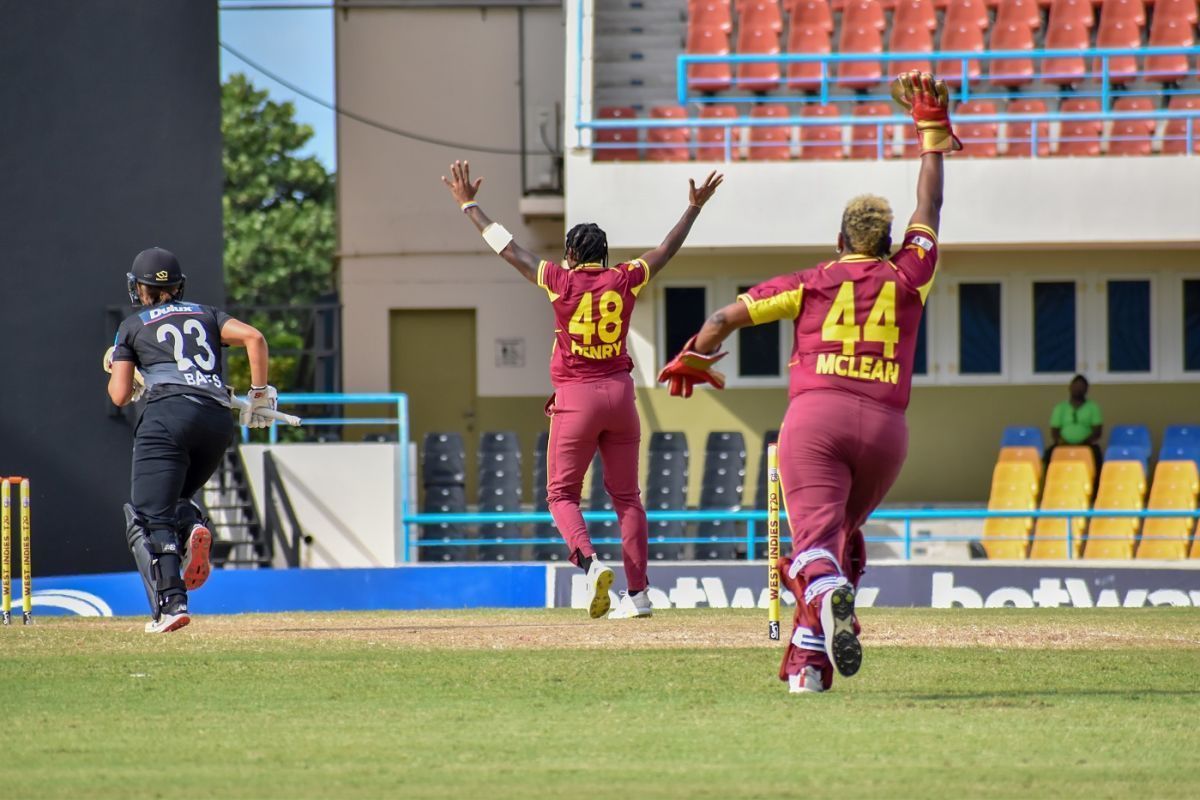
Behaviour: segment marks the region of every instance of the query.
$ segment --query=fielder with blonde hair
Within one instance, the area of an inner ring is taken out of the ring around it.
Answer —
[[[936,273],[938,231],[943,191],[943,153],[961,148],[949,122],[947,86],[930,75],[914,72],[899,76],[892,89],[898,102],[911,111],[922,146],[916,209],[907,226],[898,252],[891,253],[892,210],[884,198],[864,194],[848,202],[837,238],[838,259],[760,283],[711,316],[660,375],[674,394],[686,397],[697,383],[724,384],[713,366],[723,355],[718,347],[735,329],[789,319],[795,326],[794,352],[790,362],[790,401],[778,440],[781,487],[793,543],[793,554],[778,561],[782,582],[797,598],[793,630],[779,673],[794,693],[822,692],[831,688],[834,669],[846,677],[858,672],[862,657],[854,595],[865,568],[866,550],[861,527],[892,486],[906,457],[908,435],[904,413],[909,401],[913,361],[924,306]]]

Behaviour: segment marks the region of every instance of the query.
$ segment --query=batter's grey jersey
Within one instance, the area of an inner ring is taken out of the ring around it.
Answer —
[[[221,329],[231,317],[221,309],[189,302],[173,301],[144,309],[128,317],[122,322],[114,341],[113,361],[131,361],[140,369],[146,384],[146,400],[150,402],[174,394],[198,395],[212,399],[229,408],[230,401],[221,377]]]

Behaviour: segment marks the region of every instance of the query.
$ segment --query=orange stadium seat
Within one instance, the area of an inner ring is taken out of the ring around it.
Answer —
[[[1114,121],[1110,133],[1108,154],[1113,155],[1150,155],[1152,151],[1152,139],[1157,123],[1152,119],[1126,119]],[[1122,97],[1114,103],[1113,110],[1119,112],[1155,112],[1155,104],[1150,97]]]
[[[1095,24],[1095,11],[1092,0],[1051,0],[1048,29],[1058,25],[1071,23],[1090,28]]]
[[[779,62],[739,64],[738,68],[738,88],[754,92],[768,92],[778,87],[781,79],[781,68]],[[738,53],[744,55],[757,54],[774,55],[780,53],[779,36],[775,30],[769,27],[750,27],[743,25],[738,28]]]
[[[1187,121],[1183,119],[1174,119],[1168,121],[1165,127],[1162,148],[1162,154],[1179,155],[1187,153]],[[1171,110],[1195,110],[1200,111],[1200,97],[1174,96],[1167,107]],[[1200,118],[1192,120],[1192,143],[1193,152],[1200,153]]]
[[[831,53],[831,34],[825,29],[818,26],[804,26],[797,28],[794,23],[788,35],[788,53],[827,54]],[[814,90],[820,88],[822,69],[822,65],[818,62],[798,62],[788,64],[787,75],[787,84],[791,89]]]
[[[1152,21],[1148,45],[1152,47],[1189,47],[1195,44],[1194,23],[1182,18],[1168,18],[1160,15],[1157,10]],[[1162,82],[1175,82],[1187,77],[1189,70],[1188,56],[1184,54],[1146,56],[1145,64],[1146,78]]]
[[[1053,15],[1046,31],[1045,48],[1051,50],[1083,50],[1089,47],[1089,29],[1082,22],[1073,19],[1056,21]],[[1081,56],[1077,56],[1046,58],[1042,63],[1042,79],[1046,82],[1059,85],[1071,85],[1082,79],[1086,71],[1085,59]]]
[[[986,3],[981,0],[950,0],[946,5],[946,11],[944,19],[943,28],[962,25],[972,26],[982,29],[988,28],[990,22]]]
[[[594,143],[609,145],[605,147],[595,149],[593,155],[595,162],[639,160],[638,139],[638,128],[621,129],[595,130]],[[601,107],[597,114],[597,119],[633,119],[637,117],[636,109],[630,107]],[[623,147],[611,147],[619,142],[628,145]]]
[[[1096,40],[1096,48],[1135,48],[1141,45],[1141,28],[1146,20],[1142,0],[1104,0]],[[1115,56],[1108,59],[1108,71],[1110,83],[1119,84],[1131,81],[1137,77],[1138,67],[1137,59],[1132,56]],[[1096,58],[1093,65],[1093,70],[1097,75],[1101,74],[1103,66],[1101,58]]]
[[[1179,20],[1194,26],[1200,18],[1197,0],[1153,0],[1154,13],[1156,18]]]
[[[688,126],[674,128],[647,128],[647,158],[652,161],[686,161],[690,159],[690,134]],[[656,106],[651,109],[651,119],[672,119],[687,120],[688,114],[685,108],[678,106]]]
[[[1026,463],[1034,470],[1036,482],[1040,483],[1043,471],[1043,464],[1042,455],[1035,447],[1013,446],[1007,446],[1000,449],[998,463]],[[970,101],[974,103],[978,103],[992,106],[989,101]],[[995,113],[991,111],[980,111],[975,113]]]
[[[1100,156],[1103,125],[1102,120],[1082,118],[1078,120],[1072,119],[1061,124],[1059,143],[1056,156]],[[1060,109],[1063,114],[1077,114],[1098,113],[1102,110],[1098,99],[1071,99],[1062,101]]]
[[[896,0],[892,20],[893,35],[896,27],[911,27],[924,28],[933,32],[937,27],[937,10],[932,0]]]
[[[689,30],[693,28],[716,28],[727,34],[732,33],[733,26],[729,0],[702,0],[689,5],[688,22]]]
[[[716,63],[714,64],[689,64],[688,86],[692,89],[709,92],[728,90],[732,82],[732,72],[729,63]],[[729,55],[729,36],[719,28],[711,27],[689,29],[686,50],[688,54],[707,55]]]
[[[933,33],[931,29],[922,25],[909,25],[892,25],[889,47],[890,52],[908,52],[933,53]],[[931,71],[931,62],[927,59],[921,60],[901,60],[888,63],[889,74],[893,75],[914,70],[925,72]]]
[[[1006,23],[998,23],[993,28],[989,50],[1032,51],[1034,47],[1033,28],[1024,22],[1013,21]],[[990,62],[989,82],[1004,87],[1018,87],[1032,83],[1034,70],[1032,58],[1012,58]]]
[[[815,27],[830,33],[834,30],[833,17],[828,0],[786,0],[786,8],[789,13],[791,26],[793,30],[799,27]]]
[[[749,0],[738,3],[738,17],[739,27],[768,28],[778,35],[783,29],[783,19],[778,0]]]
[[[998,150],[999,122],[976,122],[971,119],[971,115],[992,115],[997,113],[995,104],[990,101],[973,100],[959,105],[956,112],[958,121],[956,125],[958,135],[963,145],[963,150],[959,157],[976,157],[991,158],[997,156]],[[1015,450],[1030,451],[1040,466],[1041,456],[1032,448],[1002,448],[1002,457],[1004,450]]]
[[[887,158],[892,155],[894,130],[894,125],[883,125],[881,144],[880,139],[880,132],[877,125],[853,125],[851,136],[850,159],[877,159],[880,155],[880,147],[882,143],[882,157]],[[857,117],[887,117],[893,114],[893,107],[888,102],[865,102],[855,106],[853,114]]]
[[[1090,447],[1084,446],[1058,446],[1052,452],[1050,465],[1060,462],[1069,462],[1084,464],[1089,481],[1093,481],[1096,474],[1096,466],[1094,454]]]
[[[697,139],[696,158],[700,161],[726,161],[728,152],[730,158],[736,157],[740,149],[738,128],[705,127],[697,129]],[[704,119],[731,119],[740,116],[737,107],[733,105],[713,105],[705,104],[702,108],[699,116]]]
[[[881,53],[883,48],[881,28],[865,24],[852,26],[843,21],[838,50],[843,54],[859,53],[870,54]],[[838,80],[842,85],[854,89],[861,89],[879,83],[883,74],[880,61],[851,61],[841,63],[838,68]]]
[[[870,27],[882,32],[886,25],[884,8],[882,3],[877,0],[846,0],[842,9],[843,11],[842,22],[843,28]]]
[[[1037,0],[999,0],[995,24],[997,27],[1018,24],[1036,30],[1042,26],[1041,13]],[[993,42],[992,49],[1002,49]]]
[[[959,23],[943,25],[939,50],[947,51],[964,51],[983,52],[985,48],[984,41],[984,29],[973,24]],[[958,60],[938,61],[936,68],[939,75],[951,86],[958,87],[962,81],[962,62]],[[982,74],[980,62],[972,59],[967,61],[967,73],[970,80],[977,80]]]
[[[765,127],[749,127],[748,132],[749,144],[747,158],[751,160],[790,160],[794,127],[787,125]],[[750,115],[755,118],[786,118],[790,116],[790,109],[785,103],[755,105]]]
[[[1043,494],[1051,493],[1062,494],[1079,494],[1086,500],[1091,500],[1094,480],[1094,474],[1088,462],[1083,460],[1071,460],[1061,459],[1051,461],[1046,472]]]
[[[807,160],[838,159],[843,158],[842,128],[838,124],[828,126],[800,126],[800,140],[801,144],[800,157]],[[801,116],[808,117],[837,117],[841,115],[841,109],[835,104],[826,105],[805,105]]]
[[[1006,136],[1007,148],[1004,155],[1012,157],[1030,157],[1032,153],[1034,128],[1032,121],[1014,121],[1006,123]],[[1014,114],[1044,114],[1047,110],[1045,103],[1038,98],[1012,101],[1008,107],[1008,112]],[[1044,157],[1050,154],[1050,127],[1048,122],[1038,122],[1036,130],[1037,136],[1037,156]]]

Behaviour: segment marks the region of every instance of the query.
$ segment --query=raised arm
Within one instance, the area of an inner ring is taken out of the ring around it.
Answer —
[[[475,198],[484,179],[480,176],[472,183],[469,173],[469,162],[456,160],[451,166],[451,179],[443,175],[441,179],[447,186],[462,210],[475,225],[489,246],[531,283],[536,283],[540,259],[516,243],[510,233],[501,225],[492,221],[482,210]]]
[[[689,179],[689,204],[683,215],[659,246],[643,254],[641,258],[647,264],[651,279],[658,274],[678,251],[686,239],[702,207],[712,196],[723,180],[723,175],[713,171],[708,176],[700,187],[696,186],[694,180]]]
[[[929,152],[921,155],[921,165],[917,185],[917,205],[908,225],[917,224],[927,226],[937,235],[940,222],[940,213],[943,201],[944,172],[943,155],[939,152]]]

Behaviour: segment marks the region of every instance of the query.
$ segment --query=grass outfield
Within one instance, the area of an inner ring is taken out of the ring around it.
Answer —
[[[781,649],[768,646],[762,612],[668,610],[649,620],[590,623],[574,611],[496,611],[199,617],[189,629],[162,638],[141,634],[142,620],[42,618],[35,627],[0,630],[6,723],[5,794],[34,798],[221,797],[655,798],[822,797],[1200,797],[1200,614],[1191,609],[873,610],[861,614],[868,633],[863,671],[824,696],[790,696],[775,676]]]

